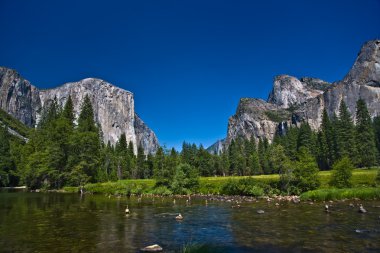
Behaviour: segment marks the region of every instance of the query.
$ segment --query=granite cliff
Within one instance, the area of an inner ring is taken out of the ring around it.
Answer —
[[[135,112],[134,103],[134,98],[132,93],[117,87],[103,80],[94,78],[89,78],[76,82],[67,83],[54,89],[40,90],[19,75],[16,71],[6,68],[0,67],[0,108],[30,127],[34,127],[38,122],[41,115],[42,108],[56,98],[59,104],[63,106],[66,102],[69,96],[71,96],[74,104],[74,114],[78,117],[81,104],[85,96],[89,96],[93,105],[95,119],[101,128],[104,142],[116,143],[122,133],[126,133],[127,141],[133,141],[135,152],[137,152],[137,146],[140,145],[144,148],[145,153],[155,153],[159,145],[156,137],[153,131],[139,118]]]
[[[305,77],[300,79],[286,75],[275,76],[272,90],[270,93],[267,101],[253,98],[241,98],[236,113],[229,119],[228,124],[227,136],[222,146],[227,147],[232,140],[240,137],[245,138],[266,138],[271,142],[276,132],[283,134],[290,125],[298,125],[302,122],[308,122],[314,131],[320,128],[323,110],[326,109],[329,115],[338,114],[339,105],[343,99],[355,119],[355,109],[357,100],[361,98],[366,101],[369,111],[372,117],[377,116],[380,112],[380,40],[372,40],[364,44],[361,49],[353,66],[343,80],[331,84],[320,79]],[[212,152],[219,152],[217,149]]]

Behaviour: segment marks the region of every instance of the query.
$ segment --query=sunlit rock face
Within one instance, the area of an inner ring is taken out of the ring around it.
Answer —
[[[4,68],[0,68],[0,85],[1,90],[0,99],[0,107],[28,126],[35,126],[41,116],[42,111],[41,108],[55,100],[63,107],[70,95],[74,105],[74,112],[77,119],[81,109],[81,105],[86,95],[88,95],[93,105],[95,120],[101,128],[104,142],[114,144],[117,142],[121,134],[125,133],[128,142],[133,141],[135,153],[137,152],[137,146],[140,145],[144,148],[145,153],[155,153],[159,145],[157,138],[153,131],[136,115],[134,105],[134,98],[132,93],[117,87],[103,80],[94,78],[89,78],[76,82],[67,83],[57,88],[44,90],[39,90],[21,77],[16,71]]]
[[[329,115],[338,114],[340,104],[343,99],[351,113],[355,119],[356,102],[360,97],[366,101],[369,111],[372,117],[380,115],[380,40],[373,40],[364,44],[352,68],[342,81],[336,82],[332,84],[319,79],[306,77],[298,79],[295,77],[284,75],[276,76],[273,84],[273,88],[269,95],[267,102],[260,99],[248,98],[244,98],[240,100],[237,111],[229,120],[225,147],[227,147],[232,140],[240,137],[245,138],[251,138],[252,135],[257,141],[260,138],[266,138],[271,142],[276,132],[283,135],[289,126],[294,125],[298,125],[302,122],[308,122],[314,131],[319,129],[322,119],[323,110],[326,109]]]
[[[2,67],[0,67],[0,108],[7,112],[23,123],[29,126],[35,125],[36,121],[36,116],[40,108],[40,101],[38,89],[29,82],[22,77],[14,70]]]

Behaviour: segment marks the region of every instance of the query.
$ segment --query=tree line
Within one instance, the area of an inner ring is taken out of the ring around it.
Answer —
[[[328,115],[327,111],[323,112],[321,128],[317,132],[313,131],[308,123],[303,123],[298,127],[290,127],[284,135],[276,134],[271,144],[265,137],[257,142],[254,138],[248,139],[239,138],[232,140],[227,149],[219,155],[210,154],[204,147],[184,142],[181,152],[160,146],[155,154],[145,154],[143,147],[139,146],[135,154],[133,142],[128,142],[124,133],[115,145],[102,143],[102,131],[94,120],[94,113],[90,100],[87,95],[82,104],[78,119],[75,119],[72,100],[70,96],[62,109],[55,99],[43,108],[42,116],[36,128],[31,130],[29,141],[24,143],[11,137],[4,127],[0,127],[0,186],[17,185],[22,184],[32,188],[58,189],[68,185],[77,186],[92,182],[101,182],[125,179],[156,178],[157,187],[172,188],[179,192],[196,187],[197,181],[193,179],[199,176],[227,176],[231,175],[244,176],[279,173],[282,180],[283,188],[288,189],[296,180],[298,188],[309,189],[317,187],[313,184],[317,170],[330,170],[336,162],[346,157],[357,167],[365,167],[377,165],[380,160],[380,117],[371,118],[364,100],[357,100],[355,123],[343,100],[340,106],[338,115]]]

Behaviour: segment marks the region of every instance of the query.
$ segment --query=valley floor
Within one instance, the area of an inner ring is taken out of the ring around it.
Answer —
[[[356,199],[380,199],[380,187],[376,186],[376,177],[378,168],[373,168],[369,169],[355,169],[351,178],[352,188],[342,189],[337,189],[329,187],[329,182],[331,178],[332,171],[323,171],[319,172],[319,178],[321,183],[320,187],[316,190],[303,193],[300,197],[305,200],[321,200]],[[127,195],[154,194],[158,194],[154,192],[155,179],[132,179],[130,180],[121,180],[114,182],[97,183],[93,184],[87,184],[84,188],[86,192],[99,194],[122,195]],[[232,181],[237,181],[244,178],[253,178],[259,183],[270,185],[276,184],[279,180],[279,174],[274,174],[270,175],[262,175],[247,177],[238,176],[216,177],[200,177],[200,186],[196,194],[209,195],[220,195],[223,185]],[[63,189],[67,192],[78,192],[78,187],[67,187]]]

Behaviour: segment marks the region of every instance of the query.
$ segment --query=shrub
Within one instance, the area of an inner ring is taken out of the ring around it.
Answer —
[[[171,195],[174,193],[171,190],[164,186],[159,186],[161,187],[157,187],[153,190],[153,194],[167,196]]]
[[[234,180],[230,179],[223,185],[221,189],[221,193],[225,195],[235,195],[250,196],[254,196],[256,197],[264,195],[265,191],[270,191],[270,186],[258,182],[252,178],[245,178],[238,180]]]
[[[318,176],[318,172],[319,172],[317,164],[314,157],[310,153],[308,149],[302,146],[299,151],[298,160],[295,165],[295,168],[293,172],[295,181],[294,182],[296,187],[302,192],[313,190],[319,187],[320,183]]]
[[[333,168],[332,176],[330,181],[329,184],[337,188],[348,188],[352,186],[351,179],[352,175],[352,171],[354,167],[351,161],[348,157],[344,157],[336,162],[335,162],[332,168]]]
[[[188,164],[180,164],[176,167],[176,171],[174,176],[173,181],[170,186],[171,190],[176,194],[189,194],[193,192],[196,192],[199,188],[199,177],[196,171],[193,167]]]

